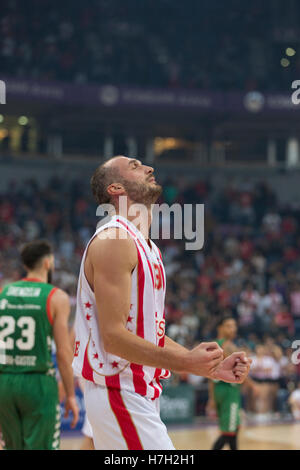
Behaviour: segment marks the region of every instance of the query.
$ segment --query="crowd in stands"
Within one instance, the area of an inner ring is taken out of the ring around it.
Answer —
[[[177,0],[161,0],[155,4],[150,0],[130,0],[126,1],[92,0],[88,2],[74,2],[70,4],[56,0],[30,0],[23,2],[7,0],[0,10],[0,57],[2,74],[29,79],[58,80],[80,83],[104,83],[135,86],[195,88],[217,90],[289,90],[291,82],[299,76],[300,66],[299,57],[290,57],[290,67],[283,68],[279,63],[287,47],[297,48],[299,41],[299,3],[295,0],[283,2],[273,0],[245,2],[230,0],[223,2],[207,0],[184,2]]]
[[[163,194],[158,202],[186,204],[204,203],[205,207],[205,240],[203,249],[198,251],[186,251],[184,240],[160,240],[156,241],[162,252],[167,276],[166,312],[167,334],[176,341],[189,348],[203,340],[214,340],[216,336],[216,323],[225,314],[236,318],[238,325],[237,345],[250,353],[253,358],[252,377],[261,383],[275,383],[276,387],[272,408],[281,410],[287,403],[286,396],[295,388],[300,377],[300,369],[292,344],[300,335],[300,207],[281,203],[274,191],[265,182],[255,183],[226,184],[223,188],[213,188],[209,181],[198,180],[195,184],[181,177],[180,181],[166,179],[163,183]],[[51,241],[55,249],[56,259],[56,270],[54,282],[70,294],[74,313],[76,298],[77,278],[82,254],[86,244],[94,232],[97,223],[96,205],[92,198],[89,186],[78,180],[68,183],[60,177],[52,177],[45,186],[34,179],[9,181],[1,193],[0,206],[1,229],[0,238],[0,285],[19,279],[23,274],[18,252],[24,242],[43,237]],[[252,411],[265,410],[267,406],[262,397],[261,403],[255,405]],[[278,406],[278,395],[285,399]]]

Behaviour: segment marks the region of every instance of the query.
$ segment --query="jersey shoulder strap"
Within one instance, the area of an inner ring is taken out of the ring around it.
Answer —
[[[217,343],[221,348],[222,346],[226,340],[223,338],[221,339],[216,339],[215,342],[217,342]]]

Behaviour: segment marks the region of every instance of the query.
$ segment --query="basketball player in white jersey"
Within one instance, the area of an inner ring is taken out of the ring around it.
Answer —
[[[76,334],[73,367],[76,374],[85,379],[84,393],[88,418],[92,427],[95,449],[115,450],[130,449],[164,450],[175,449],[159,416],[159,399],[162,389],[160,380],[170,376],[169,370],[177,372],[183,371],[213,379],[242,384],[249,372],[250,361],[243,352],[233,354],[223,361],[223,351],[216,342],[202,344],[190,351],[165,336],[164,302],[166,283],[164,267],[159,249],[148,237],[151,220],[151,205],[155,203],[162,189],[155,181],[152,168],[135,159],[119,156],[111,159],[96,169],[91,181],[92,190],[98,204],[110,203],[114,206],[116,215],[98,229],[87,246],[83,256],[79,278],[75,327]],[[136,218],[129,215],[130,206],[137,203],[145,205],[148,211],[142,213],[143,223],[136,227]],[[127,197],[127,213],[120,213],[120,196]]]

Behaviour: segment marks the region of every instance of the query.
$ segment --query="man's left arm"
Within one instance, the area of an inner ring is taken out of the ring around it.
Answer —
[[[185,348],[171,339],[170,337],[166,336],[165,337],[165,341],[164,348],[165,348],[171,351],[175,351],[179,352],[186,353],[186,348]],[[176,373],[182,373],[187,372],[184,370],[180,371],[176,370]]]
[[[243,383],[246,379],[248,375],[250,369],[251,359],[248,358],[244,352],[238,352],[234,344],[230,343],[225,345],[226,351],[224,355],[226,357],[221,363],[218,367],[214,374],[213,378],[217,380],[221,380],[225,382],[232,383]],[[175,350],[178,352],[187,350],[184,347],[175,342],[167,336],[165,336],[165,348],[168,348],[171,352],[171,350]]]

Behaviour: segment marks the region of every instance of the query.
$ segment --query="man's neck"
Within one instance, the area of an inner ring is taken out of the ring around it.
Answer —
[[[140,211],[138,207],[135,203],[129,203],[126,211],[119,210],[117,207],[116,211],[116,215],[120,215],[130,221],[142,234],[147,241],[149,238],[149,233],[150,227],[152,220],[152,211],[151,207],[142,206]],[[136,209],[131,206],[135,205],[137,206]],[[133,208],[130,210],[131,207]]]
[[[46,283],[48,282],[48,276],[46,272],[40,271],[28,271],[25,279],[34,279],[34,280]]]

